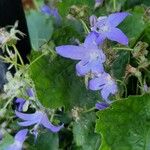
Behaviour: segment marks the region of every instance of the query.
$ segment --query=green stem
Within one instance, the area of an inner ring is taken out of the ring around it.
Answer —
[[[113,0],[113,6],[115,12],[116,10],[116,0]]]
[[[3,108],[4,109],[6,109],[10,102],[12,102],[12,99],[11,99],[7,101]]]
[[[81,18],[80,20],[81,22],[85,31],[87,34],[91,32],[90,31],[85,23]]]
[[[127,97],[127,89],[126,85],[123,81],[119,80],[115,80],[118,82],[119,82],[124,86],[125,90],[125,97]]]
[[[87,110],[83,111],[83,113],[87,113],[95,110],[97,108],[93,107]]]
[[[28,67],[29,68],[36,62],[45,55],[47,54],[43,53],[42,54],[32,61]]]
[[[0,60],[1,58],[3,62],[6,62],[14,65],[15,66],[21,67],[21,65],[16,63],[17,62],[14,62],[9,59],[9,60],[6,58],[2,56],[0,56]]]
[[[24,66],[24,63],[22,58],[17,49],[15,45],[13,45],[13,47],[16,53],[19,58],[20,61],[23,66]]]
[[[133,51],[133,49],[124,47],[115,47],[112,49],[117,50],[122,50]]]

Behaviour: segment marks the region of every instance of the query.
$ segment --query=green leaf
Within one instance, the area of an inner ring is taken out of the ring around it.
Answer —
[[[83,116],[73,124],[73,132],[74,138],[76,145],[82,148],[82,150],[97,150],[100,144],[100,136],[95,133],[94,132],[95,118],[96,120],[95,113],[88,113],[88,114]]]
[[[52,18],[49,17],[36,11],[32,11],[28,13],[27,14],[27,21],[29,32],[31,42],[32,46],[32,47],[34,50],[38,50],[41,45],[42,45],[51,38],[53,31],[53,25]]]
[[[35,144],[33,144],[35,142],[32,140],[30,139],[29,143],[30,143],[28,149],[33,150],[58,150],[59,148],[59,143],[58,134],[55,133],[55,134],[48,131],[45,133],[41,133],[39,134]],[[32,141],[32,143],[31,142]]]
[[[68,107],[80,106],[80,104],[83,108],[85,106],[92,107],[96,104],[95,103],[99,98],[99,94],[94,94],[96,93],[92,91],[88,91],[85,87],[84,83],[81,78],[77,77],[75,71],[75,64],[73,64],[70,60],[58,57],[57,57],[53,60],[50,59],[50,56],[43,56],[39,61],[32,65],[29,71],[30,75],[34,82],[37,92],[38,97],[42,104],[46,107],[55,108],[59,107],[64,106],[68,109],[70,108]],[[41,53],[39,52],[33,52],[33,54],[31,60],[33,60],[38,57]]]
[[[10,135],[11,134],[5,133],[3,138],[1,142],[0,140],[0,150],[6,150],[7,149],[9,145],[13,144],[14,140],[12,136]]]
[[[112,0],[108,0],[106,4],[107,13],[108,12],[117,12],[121,11],[122,6],[124,5],[127,0],[118,0],[116,1]]]
[[[76,20],[63,20],[62,25],[62,26],[56,29],[52,37],[52,38],[57,46],[58,45],[72,44],[70,43],[74,44],[74,42],[77,38],[78,39],[81,41],[83,40],[83,37],[85,33],[83,32],[83,28],[80,22]]]
[[[135,7],[133,11],[129,12],[132,14],[126,18],[125,21],[123,21],[119,27],[127,36],[129,39],[129,44],[132,48],[134,46],[137,41],[141,36],[143,32],[146,27],[146,25],[143,19],[144,19],[144,13],[145,11],[143,7]]]
[[[149,150],[150,148],[150,95],[144,95],[142,96],[131,96],[125,99],[120,100],[113,103],[110,108],[98,112],[97,115],[99,118],[96,123],[96,132],[101,134],[102,136],[102,144],[100,148],[100,150]]]
[[[120,51],[119,53],[118,51],[118,56],[115,60],[112,65],[112,72],[115,78],[119,79],[120,81],[122,78],[125,74],[125,70],[126,66],[129,62],[130,57],[130,53],[125,51]]]

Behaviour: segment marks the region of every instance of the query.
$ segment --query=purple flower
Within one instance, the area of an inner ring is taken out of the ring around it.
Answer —
[[[93,31],[97,36],[97,42],[98,44],[101,43],[107,38],[113,41],[115,41],[124,45],[128,45],[128,39],[126,35],[119,29],[116,27],[130,14],[126,12],[122,12],[120,13],[114,13],[108,16],[109,17],[105,16],[97,18],[97,19],[96,18],[96,16],[94,17],[91,18],[90,18],[91,27],[91,31]],[[94,19],[94,21],[92,21],[92,18]],[[96,19],[98,21],[95,21],[95,19]],[[95,22],[93,23],[95,24],[91,23],[92,22]]]
[[[108,98],[110,95],[111,94],[115,94],[117,91],[117,86],[115,82],[108,73],[104,73],[99,76],[94,78],[89,81],[89,89],[94,90],[101,90],[101,95],[104,100],[108,103],[112,103],[111,102]]]
[[[41,12],[48,15],[52,15],[50,7],[47,5],[43,5],[41,8]]]
[[[23,144],[26,139],[26,136],[28,132],[28,129],[22,129],[24,130],[20,130],[15,136],[15,140],[14,143],[7,148],[7,150],[22,150],[22,148]]]
[[[62,128],[63,128],[64,125],[63,124],[60,126],[55,126],[50,123],[48,118],[46,114],[44,112],[38,111],[37,111],[33,114],[29,114],[21,113],[17,111],[15,111],[17,117],[18,117],[24,121],[22,122],[17,123],[21,126],[26,126],[37,125],[35,126],[40,125],[42,125],[46,128],[50,129],[52,132],[57,132]]]
[[[94,7],[96,8],[103,4],[103,1],[105,0],[95,0],[95,6]]]
[[[35,97],[34,92],[32,88],[28,88],[26,91],[29,97]]]
[[[22,111],[23,110],[23,106],[25,103],[27,101],[22,98],[17,98],[15,102],[17,105],[17,109],[18,111]]]
[[[56,47],[56,50],[58,54],[64,57],[76,60],[80,60],[80,61],[76,66],[76,70],[78,75],[82,76],[86,74],[91,72],[94,73],[100,73],[104,71],[103,64],[101,63],[104,63],[106,58],[104,53],[103,53],[102,49],[99,49],[95,41],[96,41],[96,35],[94,33],[90,33],[86,38],[83,44],[78,46],[71,45],[67,45],[61,46]]]
[[[110,106],[109,105],[109,104],[105,102],[99,102],[97,103],[96,103],[95,107],[97,108],[95,109],[101,110],[105,109]]]
[[[61,21],[61,17],[58,12],[57,8],[53,8],[48,6],[49,5],[43,5],[41,8],[41,12],[47,15],[52,16],[55,18],[57,23],[59,24]]]

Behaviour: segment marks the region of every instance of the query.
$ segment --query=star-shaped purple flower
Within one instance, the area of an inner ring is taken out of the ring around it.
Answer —
[[[92,16],[90,17],[91,31],[93,31],[97,36],[97,41],[98,45],[100,42],[100,44],[107,38],[113,41],[115,41],[124,45],[128,45],[128,39],[126,35],[118,28],[116,27],[130,14],[126,12],[119,12],[121,13],[117,12],[119,13],[114,13],[108,16],[104,16],[97,18],[95,17],[97,16]],[[93,22],[92,20],[93,18],[94,20]],[[93,23],[94,22],[94,25]]]
[[[7,148],[7,150],[22,150],[22,148],[23,144],[26,139],[27,133],[28,133],[28,129],[24,129],[22,130],[21,130],[16,134],[14,139],[15,139],[14,143]]]
[[[81,62],[77,63],[76,68],[77,74],[80,76],[82,76],[86,74],[91,72],[92,73],[100,73],[104,71],[103,64],[105,62],[106,58],[105,54],[103,53],[102,49],[99,49],[98,45],[97,47],[96,38],[97,38],[95,34],[94,33],[90,33],[86,38],[83,44],[78,46],[71,45],[67,45],[61,46],[56,47],[56,52],[60,55],[64,57],[76,60],[81,60],[79,61]]]
[[[17,123],[21,126],[25,126],[38,125],[42,125],[46,128],[52,131],[53,132],[57,132],[61,129],[62,129],[64,125],[63,124],[60,126],[55,126],[51,123],[50,123],[48,118],[46,114],[46,113],[39,111],[37,111],[33,114],[27,114],[16,111],[15,112],[16,116],[23,120],[23,122],[21,122]]]
[[[94,78],[89,81],[89,89],[94,90],[101,90],[101,95],[104,100],[108,103],[112,103],[111,102],[108,98],[110,95],[111,94],[115,94],[117,91],[117,86],[115,82],[112,78],[108,73],[104,73],[100,75],[99,76]]]

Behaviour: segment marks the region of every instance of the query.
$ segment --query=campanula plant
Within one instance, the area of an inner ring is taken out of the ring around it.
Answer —
[[[28,58],[28,65],[24,63],[16,47],[19,36],[25,36],[22,32],[17,30],[18,22],[13,26],[9,26],[5,28],[0,28],[1,51],[0,60],[7,64],[5,80],[0,96],[0,150],[65,150],[69,149],[74,150],[105,150],[109,149],[114,150],[126,150],[141,149],[149,150],[148,140],[149,134],[149,110],[150,102],[149,89],[150,85],[149,70],[150,66],[149,59],[150,44],[149,17],[147,2],[139,2],[140,4],[128,1],[123,1],[109,0],[111,1],[97,0],[89,1],[85,0],[79,1],[69,0],[42,0],[32,2],[34,6],[32,11],[27,10],[26,15],[27,19],[30,18],[29,24],[29,31],[35,32],[34,37],[30,32],[31,44],[33,41],[40,46],[33,49]],[[43,33],[49,29],[50,33]],[[31,3],[25,1],[30,7]],[[39,41],[43,41],[41,45]]]

